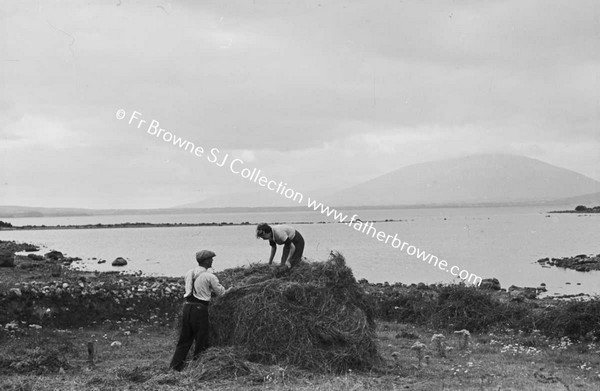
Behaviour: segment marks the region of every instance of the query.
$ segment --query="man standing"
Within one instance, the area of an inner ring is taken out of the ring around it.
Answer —
[[[296,229],[288,225],[276,225],[270,226],[266,223],[262,223],[257,226],[256,233],[257,238],[261,238],[264,240],[269,240],[271,251],[269,260],[269,264],[272,264],[277,248],[277,244],[284,245],[281,261],[281,265],[287,265],[288,268],[295,266],[301,261],[305,244],[303,237]]]
[[[180,372],[184,368],[187,355],[191,346],[195,341],[194,356],[194,360],[198,358],[201,352],[207,349],[209,344],[209,319],[208,308],[211,298],[212,291],[218,296],[223,294],[227,291],[219,282],[218,278],[208,270],[212,267],[213,258],[217,255],[213,252],[208,250],[203,250],[196,253],[196,259],[199,267],[189,270],[185,276],[185,292],[184,297],[185,301],[183,309],[182,324],[180,335],[174,355],[170,364],[170,368]]]

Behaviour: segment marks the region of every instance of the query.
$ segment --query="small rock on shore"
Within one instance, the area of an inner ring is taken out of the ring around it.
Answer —
[[[127,261],[123,258],[122,257],[118,257],[112,262],[112,266],[123,266],[127,265]]]

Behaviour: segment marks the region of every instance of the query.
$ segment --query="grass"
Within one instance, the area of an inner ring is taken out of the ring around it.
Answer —
[[[0,390],[108,390],[112,389],[151,390],[345,390],[507,390],[563,390],[567,389],[596,390],[600,388],[599,368],[600,362],[600,347],[593,343],[571,343],[534,334],[505,331],[494,333],[473,334],[466,349],[460,349],[459,339],[450,334],[446,334],[446,344],[454,349],[447,352],[446,357],[440,357],[432,349],[430,341],[436,330],[405,324],[379,322],[377,329],[378,348],[385,362],[370,371],[348,371],[342,374],[317,373],[289,367],[271,366],[245,362],[247,370],[239,371],[239,376],[228,375],[220,379],[202,375],[204,362],[193,363],[181,373],[170,372],[167,367],[174,348],[176,333],[172,326],[146,326],[133,320],[115,328],[106,326],[93,329],[64,330],[50,329],[23,329],[4,335],[2,346],[4,357],[0,364]],[[15,373],[14,363],[28,361],[37,346],[38,356],[58,352],[67,369],[48,372],[33,368],[31,372]],[[415,336],[429,348],[425,353],[431,357],[419,369],[417,357],[411,347],[415,341]],[[88,364],[87,343],[94,341],[97,354],[93,367]]]

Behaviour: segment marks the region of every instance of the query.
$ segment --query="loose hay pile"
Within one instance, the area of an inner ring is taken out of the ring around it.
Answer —
[[[266,365],[250,362],[244,359],[248,354],[234,347],[211,347],[203,353],[199,360],[192,362],[192,375],[195,381],[205,381],[244,378],[245,382],[260,383],[270,382],[275,383],[284,382],[286,375],[286,369],[275,365]]]
[[[227,270],[219,275],[223,285],[235,287],[230,293],[216,300],[210,308],[213,346],[236,346],[249,352],[248,360],[267,364],[292,365],[307,369],[341,372],[351,368],[369,368],[378,360],[372,314],[366,303],[363,292],[341,254],[333,254],[328,261],[311,263],[303,262],[291,270],[271,267],[265,264]]]

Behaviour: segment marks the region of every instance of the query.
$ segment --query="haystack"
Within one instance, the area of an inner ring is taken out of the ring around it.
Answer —
[[[365,301],[364,293],[340,254],[334,253],[327,262],[303,262],[291,270],[260,264],[227,270],[218,275],[223,285],[235,287],[231,292],[217,299],[210,308],[211,323],[213,328],[211,340],[213,346],[235,346],[249,352],[248,360],[265,364],[292,365],[307,369],[341,372],[351,368],[356,369],[371,367],[378,359],[372,314]]]

